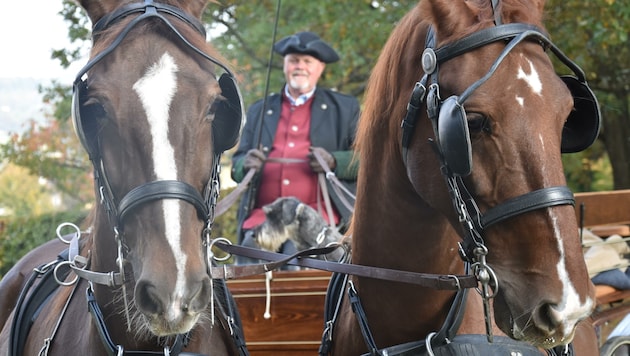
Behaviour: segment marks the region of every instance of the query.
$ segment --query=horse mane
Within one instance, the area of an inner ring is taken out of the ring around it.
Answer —
[[[390,142],[386,139],[392,135],[401,135],[400,124],[406,112],[406,105],[415,82],[423,75],[420,59],[425,43],[426,34],[429,24],[435,28],[439,45],[463,37],[493,24],[494,18],[490,0],[458,1],[449,0],[439,1],[421,0],[416,7],[407,13],[395,27],[381,52],[367,84],[364,105],[355,143],[355,149],[359,154],[370,157],[378,150],[387,150],[382,154],[391,159],[395,152],[401,152],[398,146],[388,145],[384,147],[374,145],[375,142]],[[503,23],[519,22],[532,24],[544,29],[542,22],[544,0],[504,0],[499,3],[499,9]],[[539,11],[530,11],[533,5]]]

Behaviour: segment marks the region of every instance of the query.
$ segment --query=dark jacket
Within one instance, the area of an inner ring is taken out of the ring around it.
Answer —
[[[334,156],[336,161],[335,173],[338,179],[354,194],[356,190],[356,180],[358,165],[353,159],[353,144],[360,111],[357,99],[351,96],[318,87],[314,93],[311,116],[310,138],[312,146],[324,148]],[[250,107],[247,113],[246,120],[237,150],[232,157],[232,179],[239,183],[246,173],[243,169],[244,157],[249,150],[257,146],[257,128],[261,115],[263,100],[259,100]],[[273,143],[281,110],[282,94],[271,94],[268,98],[266,111],[264,115],[261,138],[262,151],[267,155]],[[237,215],[239,230],[238,236],[242,239],[240,227],[252,208],[259,180],[255,178],[252,182],[253,188],[247,190],[242,197]],[[341,216],[343,226],[348,223],[351,213],[341,202],[328,182],[328,189],[332,201]]]

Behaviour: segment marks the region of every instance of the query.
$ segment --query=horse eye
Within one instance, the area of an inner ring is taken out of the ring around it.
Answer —
[[[82,111],[85,115],[98,120],[102,120],[108,118],[107,112],[103,105],[99,101],[95,99],[90,99],[85,102]]]
[[[213,119],[222,102],[226,100],[223,96],[218,96],[213,100],[208,109],[206,115],[209,119]]]
[[[478,113],[469,113],[467,116],[469,130],[471,134],[478,134],[482,132],[488,133],[492,133],[491,122],[488,117]]]

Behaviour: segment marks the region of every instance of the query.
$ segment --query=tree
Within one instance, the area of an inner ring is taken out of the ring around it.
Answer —
[[[43,180],[39,180],[37,176],[32,175],[28,173],[27,169],[13,164],[6,164],[0,173],[0,208],[4,211],[1,215],[9,215],[17,217],[24,217],[31,216],[53,211],[52,197],[51,193],[46,187]]]
[[[342,1],[330,0],[316,1],[292,0],[281,3],[276,40],[300,31],[311,31],[316,33],[335,48],[341,57],[341,61],[327,66],[321,85],[332,88],[358,97],[362,96],[367,79],[384,43],[398,20],[416,4],[388,0],[382,1]],[[210,6],[203,21],[208,23],[214,36],[210,41],[232,61],[241,77],[241,86],[247,106],[263,96],[272,42],[277,6],[277,1],[272,0],[258,1],[237,0],[229,2],[229,5]],[[282,67],[282,58],[274,53],[272,60],[272,70],[269,87],[271,92],[279,91],[283,82]]]
[[[626,124],[630,113],[629,94],[630,70],[627,65],[630,48],[627,44],[630,25],[630,3],[619,0],[548,0],[545,23],[555,42],[567,55],[585,69],[589,82],[599,99],[602,109],[602,125],[601,138],[594,147],[582,153],[565,155],[564,159],[571,187],[577,190],[610,189],[601,174],[607,172],[609,158],[616,189],[630,188],[630,126]],[[342,57],[341,61],[328,66],[321,84],[356,96],[361,99],[367,79],[384,43],[398,20],[414,6],[415,2],[406,3],[390,0],[337,1],[333,0],[312,1],[292,0],[281,3],[276,39],[303,30],[313,31],[332,44]],[[210,3],[203,19],[212,37],[211,42],[229,59],[236,70],[246,107],[264,95],[277,0],[246,1],[242,0],[228,1],[222,0],[217,3]],[[69,24],[69,37],[77,47],[73,49],[57,49],[53,55],[65,67],[77,58],[82,49],[89,46],[89,20],[75,3],[65,0],[61,14]],[[51,98],[58,98],[59,111],[54,115],[58,118],[68,118],[69,88],[58,85],[50,89]],[[272,58],[269,88],[270,92],[279,91],[282,81],[280,57],[275,54]]]
[[[547,15],[546,24],[556,43],[585,70],[589,82],[600,102],[602,114],[602,126],[600,141],[603,147],[595,147],[581,156],[585,158],[594,158],[605,150],[610,159],[615,189],[630,188],[630,66],[628,60],[630,53],[628,42],[630,31],[630,2],[618,0],[569,1],[563,0],[550,0],[547,5]]]
[[[31,122],[31,128],[21,135],[13,134],[7,143],[0,145],[0,156],[12,163],[27,170],[29,174],[35,178],[40,177],[45,180],[47,185],[52,185],[51,191],[62,194],[65,205],[57,208],[76,209],[82,209],[91,199],[92,193],[89,164],[87,162],[87,157],[72,130],[69,120],[61,120],[49,119],[46,123],[41,125]],[[26,198],[23,193],[16,189],[4,191],[3,199],[12,200],[20,200]],[[8,184],[21,186],[25,181],[18,179],[13,174],[14,183],[9,180]],[[22,208],[14,212],[22,212]],[[34,202],[28,200],[29,204]]]

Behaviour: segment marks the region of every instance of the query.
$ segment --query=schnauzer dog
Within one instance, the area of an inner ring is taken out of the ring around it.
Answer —
[[[328,225],[322,216],[314,209],[294,197],[282,197],[263,207],[266,218],[265,222],[257,227],[254,232],[256,242],[264,249],[271,251],[278,251],[283,243],[288,240],[292,241],[298,251],[316,247],[324,247],[332,243],[341,243],[343,235]],[[340,247],[325,256],[326,259],[336,261],[340,260],[344,254],[344,249]],[[323,255],[318,258],[324,259]]]

